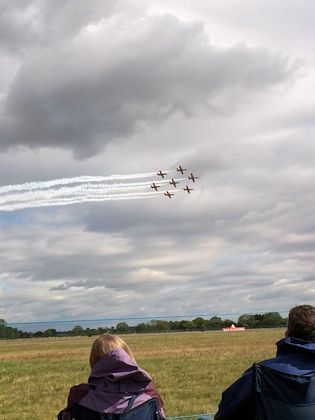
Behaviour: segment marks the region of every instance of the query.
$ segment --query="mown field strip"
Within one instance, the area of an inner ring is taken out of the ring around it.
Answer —
[[[215,411],[223,390],[254,362],[271,357],[275,354],[275,342],[284,336],[284,329],[273,329],[271,330],[253,330],[229,333],[217,332],[204,332],[153,334],[137,334],[122,336],[131,347],[140,366],[149,371],[163,398],[167,415],[171,416]],[[0,342],[0,420],[43,420],[56,419],[56,415],[65,404],[69,388],[74,384],[85,382],[89,373],[88,361],[90,348],[93,338],[81,337],[76,338],[8,340]]]

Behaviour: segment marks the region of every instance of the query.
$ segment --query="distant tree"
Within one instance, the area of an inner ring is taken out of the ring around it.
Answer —
[[[247,314],[243,314],[245,315],[241,315],[238,319],[238,324],[239,326],[243,326],[247,328],[256,328],[260,323],[257,319],[256,321],[255,315]]]
[[[97,329],[94,329],[86,328],[85,333],[88,337],[89,335],[89,337],[98,335],[98,333]]]
[[[211,330],[218,330],[222,328],[223,324],[222,320],[221,318],[217,316],[213,316],[213,317],[209,319],[208,324],[208,328]]]
[[[85,331],[84,330],[80,325],[76,325],[71,331],[72,334],[70,335],[77,336],[83,336],[85,335]]]
[[[194,327],[192,322],[188,320],[183,320],[179,322],[179,324],[180,330],[185,331],[191,331],[195,328],[192,327]]]
[[[148,324],[144,323],[140,323],[136,325],[135,330],[138,333],[145,333],[149,331],[150,327],[149,328]]]
[[[130,329],[129,325],[125,322],[121,322],[116,325],[116,332],[119,334],[126,334],[130,333]]]
[[[31,338],[33,337],[33,333],[30,332],[22,331],[19,330],[18,333],[19,331],[19,338]]]
[[[152,320],[150,323],[153,332],[166,332],[170,330],[170,326],[168,321],[160,320]]]
[[[261,327],[269,328],[285,326],[286,325],[285,321],[278,312],[267,312],[269,313],[265,313],[261,322]]]
[[[3,339],[10,339],[19,338],[19,331],[15,328],[13,328],[5,326],[5,324],[0,324],[0,338]]]
[[[263,314],[254,314],[256,315],[249,314],[245,314],[240,316],[238,320],[238,325],[243,326],[247,328],[268,328],[285,327],[287,324],[287,320],[281,317],[281,315],[277,312],[268,312]]]
[[[45,330],[43,334],[46,337],[53,337],[57,336],[57,332],[56,329],[51,328],[46,330]]]
[[[193,326],[194,324],[194,329],[198,330],[199,331],[204,331],[208,329],[208,321],[201,317],[198,317],[193,320],[192,319]]]
[[[97,332],[98,336],[99,335],[105,334],[109,332],[108,329],[109,328],[103,327],[98,327]],[[111,333],[117,332],[116,331],[114,327],[113,328],[112,326]]]
[[[180,321],[169,321],[170,329],[172,331],[179,331],[180,329]]]

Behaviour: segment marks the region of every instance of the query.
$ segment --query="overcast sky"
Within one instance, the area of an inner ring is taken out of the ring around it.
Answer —
[[[5,211],[0,211],[0,317],[10,322],[110,317],[157,316],[285,310],[297,304],[315,302],[315,194],[314,94],[315,90],[315,7],[313,2],[301,0],[142,0],[125,1],[113,0],[38,0],[0,1],[0,186],[72,177],[146,173],[174,169],[180,164],[199,177],[191,194],[177,193],[171,200],[159,194],[151,198],[106,201]],[[159,182],[157,175],[146,180]],[[185,179],[177,188],[187,185]]]

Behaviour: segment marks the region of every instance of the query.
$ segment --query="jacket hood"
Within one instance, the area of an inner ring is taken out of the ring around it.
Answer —
[[[122,349],[115,349],[106,355],[95,364],[91,372],[88,382],[92,383],[100,378],[113,382],[129,378],[136,382],[150,382],[151,378],[149,374],[145,371],[139,367],[129,354]]]
[[[106,355],[94,365],[88,380],[90,390],[86,396],[79,403],[86,407],[99,412],[120,413],[125,410],[132,395],[138,395],[135,406],[151,398],[146,392],[151,382],[151,377],[147,372],[137,366],[136,362],[122,349],[115,349]]]
[[[315,358],[315,342],[306,341],[304,340],[292,337],[285,337],[285,338],[276,343],[277,347],[277,356],[281,356],[294,352],[299,352],[308,353],[309,355],[313,355]]]

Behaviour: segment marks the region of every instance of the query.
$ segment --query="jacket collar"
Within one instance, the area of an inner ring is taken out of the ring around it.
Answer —
[[[281,356],[289,353],[296,352],[306,352],[309,354],[313,354],[315,357],[315,342],[312,342],[292,337],[286,337],[276,343],[277,347],[277,356]]]

